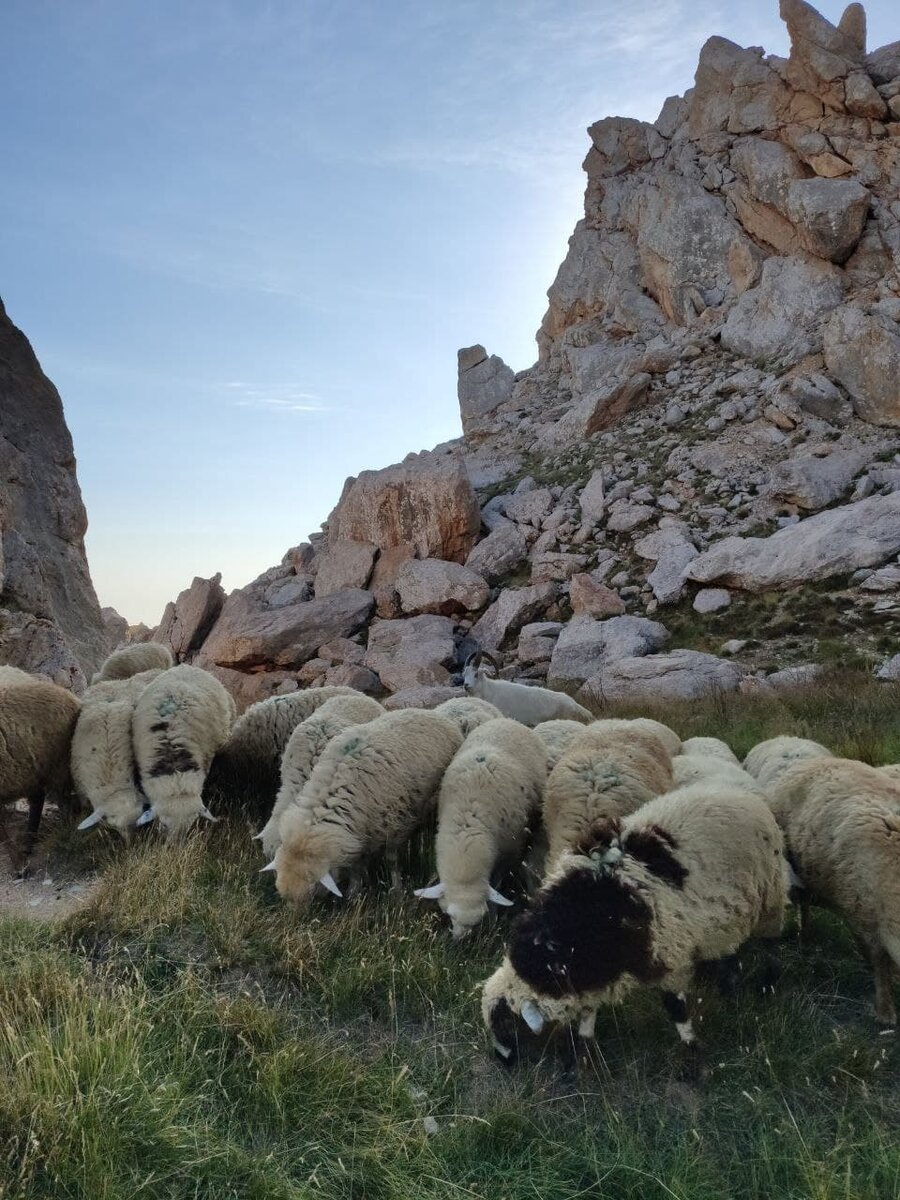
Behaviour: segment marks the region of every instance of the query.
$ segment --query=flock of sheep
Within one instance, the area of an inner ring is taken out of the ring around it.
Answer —
[[[521,1020],[536,1034],[551,1022],[573,1023],[585,1039],[593,1036],[597,1010],[643,985],[657,988],[683,1042],[696,1042],[687,1001],[700,963],[728,971],[748,940],[779,938],[789,897],[800,903],[801,925],[811,902],[829,906],[849,921],[875,971],[875,1015],[888,1026],[896,1022],[891,976],[900,965],[900,765],[878,768],[833,756],[823,745],[797,737],[777,737],[754,746],[742,765],[725,743],[713,738],[681,739],[655,719],[597,720],[562,694],[511,683],[490,690],[479,658],[468,662],[464,674],[467,693],[430,710],[387,711],[375,700],[347,687],[324,687],[278,696],[254,705],[236,721],[233,700],[211,674],[189,665],[174,666],[166,648],[151,643],[123,648],[109,658],[80,702],[62,689],[8,667],[0,669],[0,803],[29,799],[26,854],[36,834],[45,795],[62,798],[71,785],[92,811],[77,828],[103,824],[123,835],[155,820],[167,836],[181,836],[199,819],[216,820],[203,799],[209,776],[272,805],[258,835],[279,894],[302,909],[322,888],[340,898],[359,884],[361,870],[372,856],[387,855],[399,886],[398,851],[437,810],[436,881],[416,890],[419,898],[437,901],[457,938],[466,935],[493,906],[513,904],[497,888],[506,870],[523,868],[528,907],[512,925],[504,961],[483,986],[482,1012],[497,1052],[506,1062],[514,1059]]]

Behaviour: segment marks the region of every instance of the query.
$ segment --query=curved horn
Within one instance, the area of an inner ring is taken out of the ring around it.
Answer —
[[[423,899],[438,899],[444,895],[444,884],[440,881],[433,885],[418,889],[415,889],[413,894],[417,897]]]
[[[330,872],[326,872],[319,881],[327,890],[339,898],[343,898],[343,894],[334,879]]]
[[[93,827],[103,820],[103,814],[100,810],[95,810],[87,817],[80,822],[77,827],[77,831],[84,831]]]
[[[479,652],[479,665],[482,660],[486,660],[494,669],[498,676],[499,675],[500,669],[498,664],[492,655],[483,650]]]
[[[504,896],[490,885],[488,887],[488,899],[495,904],[501,906],[512,906],[514,902]]]
[[[152,807],[144,810],[140,815],[135,822],[135,827],[140,827],[150,823],[155,819],[156,815]]]
[[[202,805],[200,811],[200,815],[205,819],[211,822],[216,822],[220,819],[213,815],[206,805]]]
[[[537,1006],[533,1000],[528,1000],[522,1006],[521,1011],[521,1015],[531,1031],[536,1034],[540,1034],[544,1025],[544,1018]]]
[[[273,872],[277,871],[277,866],[274,860],[259,870],[259,873]]]
[[[465,658],[463,665],[463,671],[474,660],[477,668],[480,651],[473,651]]]

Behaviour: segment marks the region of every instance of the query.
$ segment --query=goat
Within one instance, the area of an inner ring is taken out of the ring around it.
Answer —
[[[548,720],[568,718],[588,723],[593,720],[593,715],[568,695],[548,689],[489,677],[481,661],[485,659],[498,671],[497,662],[484,651],[476,651],[467,658],[463,667],[462,680],[466,693],[491,703],[505,716],[517,720],[527,726],[532,727]]]

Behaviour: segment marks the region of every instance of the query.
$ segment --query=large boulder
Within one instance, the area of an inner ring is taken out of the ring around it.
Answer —
[[[825,361],[830,373],[850,394],[855,411],[863,419],[877,425],[900,426],[900,326],[882,315],[867,315],[857,304],[848,304],[833,314],[824,332]]]
[[[635,554],[656,564],[646,578],[659,604],[674,604],[681,598],[684,588],[684,572],[689,563],[698,556],[698,550],[690,539],[687,526],[675,518],[662,518],[657,530],[638,540],[634,545]]]
[[[770,474],[769,493],[786,502],[809,511],[819,511],[842,497],[870,456],[863,449],[835,450],[825,457],[805,455],[787,459],[775,466]]]
[[[225,593],[221,585],[221,573],[209,579],[195,577],[190,587],[182,591],[174,602],[169,602],[153,639],[169,647],[176,661],[181,662],[201,646],[221,612],[225,602]]]
[[[900,491],[884,496],[876,496],[818,514],[766,537],[726,537],[693,560],[686,569],[686,577],[701,583],[715,582],[751,591],[788,587],[852,572],[863,567],[879,565],[900,552]]]
[[[458,350],[458,398],[464,436],[469,440],[492,431],[493,425],[492,417],[498,407],[511,398],[515,377],[514,372],[496,355],[488,356],[483,346],[477,345]]]
[[[495,651],[501,649],[508,638],[521,629],[523,625],[530,623],[541,617],[557,597],[558,585],[552,582],[543,582],[528,587],[504,589],[471,630],[472,637],[484,650]]]
[[[525,536],[514,522],[502,518],[486,537],[476,544],[466,560],[465,565],[471,570],[477,572],[490,584],[495,584],[522,565],[528,557],[528,543]]]
[[[364,625],[372,612],[374,600],[370,592],[359,589],[346,589],[314,600],[273,608],[267,605],[257,589],[251,586],[232,593],[227,599],[219,617],[201,649],[197,664],[204,666],[211,664],[242,670],[298,667],[315,655],[318,647],[336,638],[350,636]]]
[[[642,702],[665,703],[697,699],[708,695],[734,691],[740,685],[744,672],[736,663],[708,654],[679,648],[664,654],[654,654],[642,657],[622,658],[605,663],[580,691],[580,697],[602,703],[625,702]]]
[[[78,484],[73,446],[58,391],[43,373],[29,342],[10,320],[0,302],[0,528],[2,588],[0,610],[9,610],[11,618],[25,613],[53,624],[60,633],[52,639],[63,658],[76,661],[81,673],[89,674],[98,667],[107,650],[107,634],[89,573],[84,544],[87,519]],[[34,639],[17,640],[21,654],[26,643],[34,646],[40,662],[46,662],[45,626],[28,626],[45,631]],[[37,670],[40,663],[18,657],[16,665]]]
[[[473,570],[459,564],[435,559],[408,560],[398,574],[396,584],[402,611],[409,615],[429,613],[447,616],[479,610],[487,604],[490,594],[486,580]]]
[[[596,674],[603,664],[621,658],[640,656],[656,651],[664,645],[669,635],[665,627],[646,618],[623,614],[606,620],[596,620],[588,616],[575,616],[564,626],[554,648],[548,673],[548,681],[551,685],[561,687],[579,686]]]
[[[370,629],[365,665],[378,674],[386,689],[396,692],[420,685],[450,685],[450,670],[456,663],[456,645],[453,622],[445,617],[433,615],[422,615],[404,619],[374,621]]]
[[[365,588],[371,576],[377,548],[369,542],[346,539],[334,539],[320,558],[315,579],[315,594],[318,599],[347,588]]]
[[[329,545],[344,539],[371,543],[381,550],[405,544],[412,545],[419,557],[464,562],[476,542],[481,522],[479,507],[461,455],[454,449],[439,449],[434,451],[408,455],[401,463],[376,471],[364,471],[356,478],[347,481],[340,501],[328,519]]]
[[[797,231],[801,246],[811,253],[835,263],[844,263],[858,244],[867,218],[871,197],[867,189],[855,180],[817,178],[796,181],[790,185],[787,202],[787,214]]]

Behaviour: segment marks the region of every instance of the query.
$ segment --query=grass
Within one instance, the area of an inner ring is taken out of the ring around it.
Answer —
[[[496,1200],[673,1200],[883,1200],[900,1195],[900,1059],[893,1039],[878,1036],[871,1014],[871,979],[845,927],[828,913],[816,912],[812,944],[801,950],[791,929],[785,939],[785,975],[774,999],[745,992],[733,1001],[701,988],[698,1008],[709,1068],[701,1082],[685,1081],[675,1037],[653,993],[600,1015],[598,1060],[573,1072],[565,1035],[523,1046],[523,1064],[510,1074],[491,1059],[480,1026],[476,986],[500,960],[504,920],[461,945],[451,942],[437,913],[375,879],[354,901],[320,903],[302,918],[279,902],[247,837],[247,820],[236,814],[173,848],[146,836],[127,849],[90,838],[101,877],[86,906],[58,927],[6,919],[0,923],[0,1196],[5,1200],[118,1200],[122,1197],[385,1200],[478,1197]],[[739,753],[771,732],[797,731],[874,762],[900,759],[899,690],[847,674],[781,700],[726,696],[661,714],[683,734],[723,735]],[[405,872],[410,884],[428,878],[428,847],[413,846]]]

